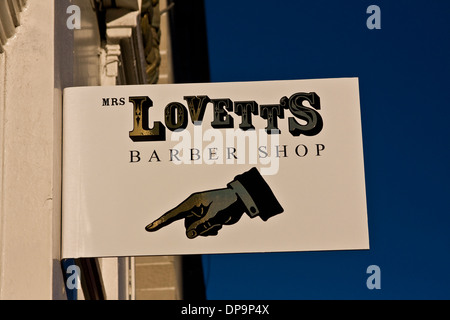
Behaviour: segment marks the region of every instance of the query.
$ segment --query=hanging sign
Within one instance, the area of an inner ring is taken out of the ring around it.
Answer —
[[[68,88],[64,90],[63,139],[62,258],[155,255],[369,249],[358,82],[357,78],[332,79],[196,84],[182,84]]]

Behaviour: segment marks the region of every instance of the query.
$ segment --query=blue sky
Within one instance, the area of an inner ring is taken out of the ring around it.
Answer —
[[[203,262],[208,299],[450,299],[450,144],[448,124],[450,116],[450,24],[449,20],[450,2],[445,0],[349,1],[269,1],[263,0],[227,1],[205,0],[211,82],[304,79],[342,77],[359,77],[370,244],[371,250],[356,251],[207,255],[203,256]],[[381,272],[381,289],[369,290],[366,285],[367,275],[366,270],[369,265],[379,265]],[[381,13],[381,29],[369,30],[365,24],[370,15],[366,13],[367,6],[378,5]]]

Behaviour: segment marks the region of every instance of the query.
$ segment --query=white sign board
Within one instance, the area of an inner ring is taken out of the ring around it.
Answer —
[[[63,117],[63,181],[62,258],[90,257],[291,251],[369,249],[358,81],[357,77],[338,79],[191,84],[149,85],[104,87],[78,87],[65,89]]]

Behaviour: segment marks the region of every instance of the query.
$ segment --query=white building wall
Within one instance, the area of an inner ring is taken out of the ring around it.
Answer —
[[[0,54],[1,174],[0,239],[0,299],[41,299],[64,298],[63,280],[59,260],[60,227],[61,133],[61,92],[55,89],[54,50],[54,3],[50,0],[28,1],[27,6],[20,16],[21,24],[3,48],[5,52]]]

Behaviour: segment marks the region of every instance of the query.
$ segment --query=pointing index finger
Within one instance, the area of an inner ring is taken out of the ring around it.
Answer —
[[[185,218],[189,213],[195,206],[195,202],[192,195],[184,201],[179,205],[171,210],[167,212],[157,219],[145,227],[146,231],[153,232],[158,230],[166,226],[175,221]]]

